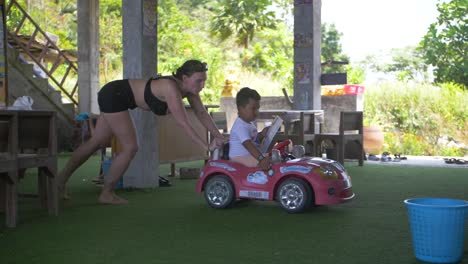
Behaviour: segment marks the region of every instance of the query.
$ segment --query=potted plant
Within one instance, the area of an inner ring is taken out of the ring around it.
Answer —
[[[364,115],[363,134],[363,146],[365,153],[375,155],[381,154],[383,148],[384,142],[384,136],[382,127],[376,117],[369,117],[366,115]]]

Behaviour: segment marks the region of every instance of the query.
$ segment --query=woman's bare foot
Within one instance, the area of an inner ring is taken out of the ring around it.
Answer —
[[[111,192],[107,192],[103,191],[99,197],[98,201],[102,204],[128,204],[128,201],[125,199],[116,195],[115,193]]]
[[[64,185],[58,184],[57,187],[57,192],[58,198],[61,198],[65,200],[69,200],[70,199],[70,195],[69,195],[67,187]]]

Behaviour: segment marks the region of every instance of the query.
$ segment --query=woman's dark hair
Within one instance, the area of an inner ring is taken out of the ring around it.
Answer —
[[[260,101],[261,99],[261,97],[257,91],[248,87],[244,87],[240,89],[236,96],[236,103],[237,107],[242,107],[246,106],[249,102],[249,99],[254,99],[252,100]]]
[[[173,77],[178,78],[176,79],[182,80],[182,75],[185,75],[190,76],[194,73],[199,72],[206,72],[208,69],[207,64],[198,60],[187,60],[182,66],[177,69],[176,73],[172,73]]]

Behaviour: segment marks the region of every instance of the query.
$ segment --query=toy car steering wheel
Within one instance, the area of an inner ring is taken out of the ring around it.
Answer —
[[[286,153],[286,151],[287,147],[293,142],[289,139],[285,140],[274,145],[273,148],[274,149],[275,149],[279,150],[281,155],[287,154]],[[270,153],[271,155],[271,152]]]
[[[260,147],[260,151],[263,153],[266,153],[272,142],[274,137],[279,130],[283,121],[280,117],[277,116],[268,130],[264,140]]]

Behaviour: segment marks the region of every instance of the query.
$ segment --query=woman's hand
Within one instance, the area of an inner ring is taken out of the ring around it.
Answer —
[[[216,137],[212,140],[215,141],[216,146],[220,148],[221,147],[223,146],[225,142],[225,138],[222,136],[220,137]]]
[[[215,139],[211,141],[209,145],[209,151],[213,151],[218,148],[220,147],[217,145],[217,141]]]

